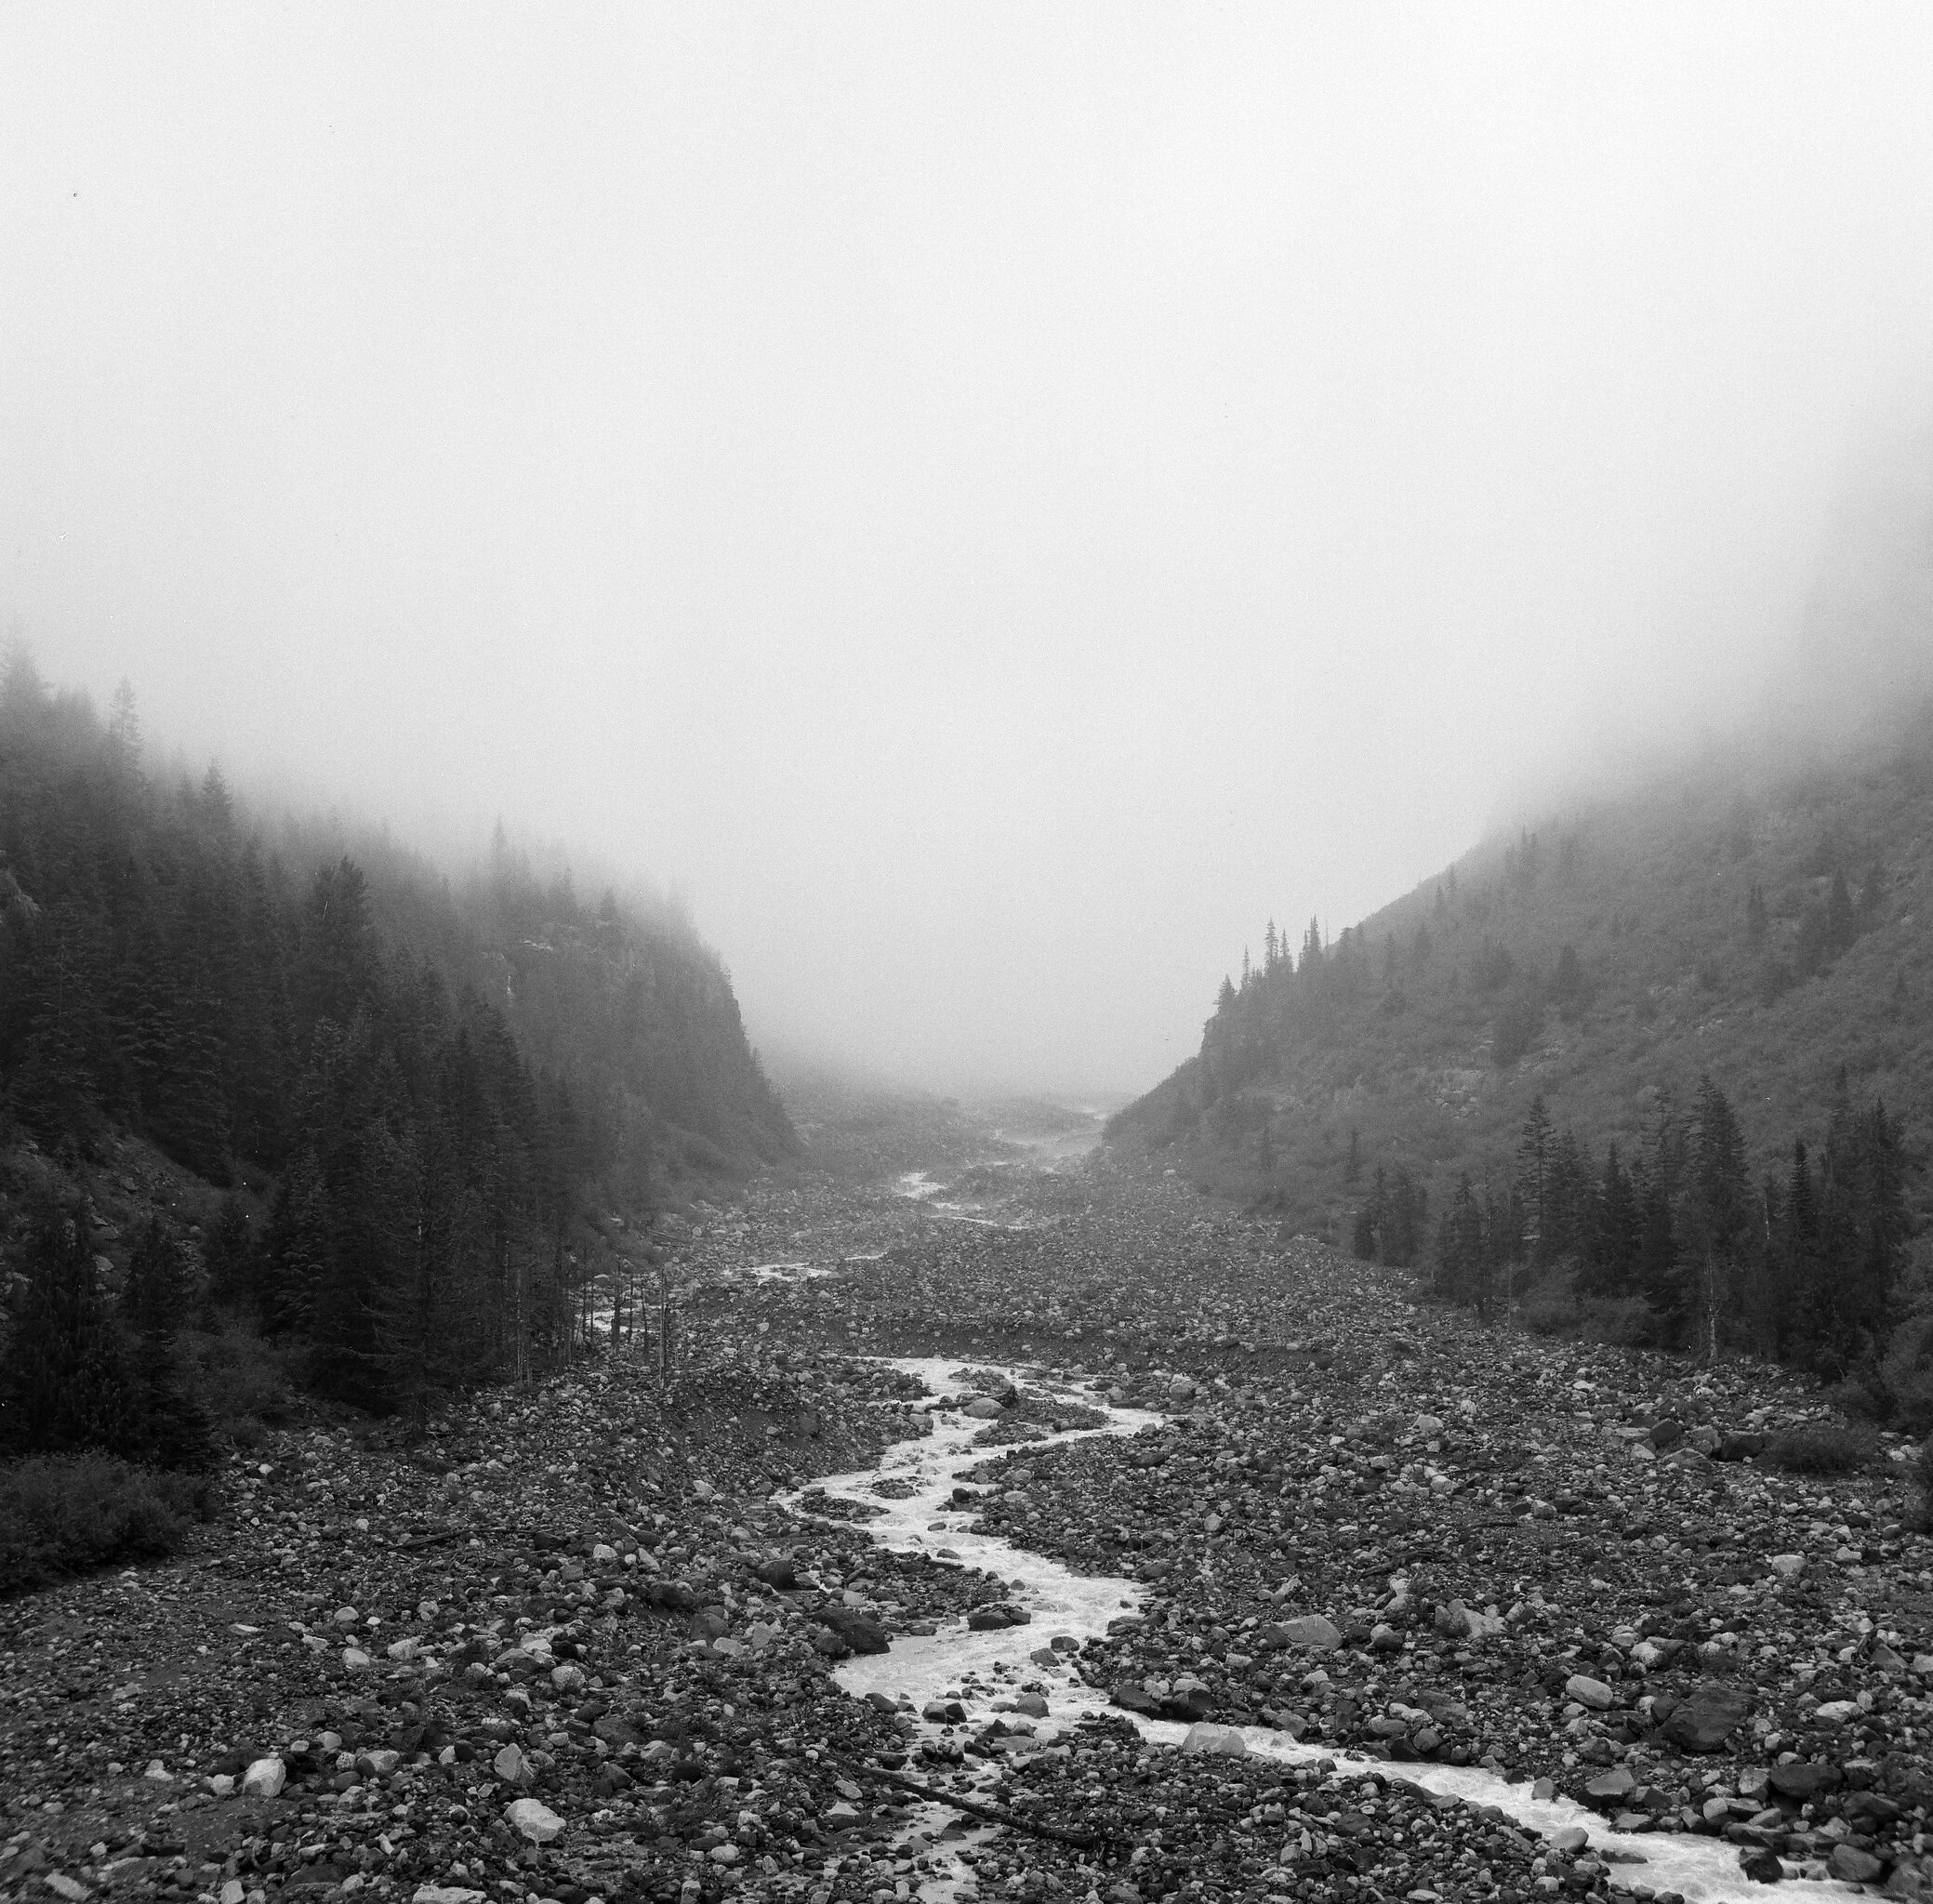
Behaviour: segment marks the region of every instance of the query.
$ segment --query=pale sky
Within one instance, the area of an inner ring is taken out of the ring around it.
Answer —
[[[0,4],[0,617],[20,624],[48,679],[106,694],[127,675],[151,734],[422,836],[482,845],[493,820],[679,887],[731,968],[755,1040],[804,1041],[937,1084],[1143,1089],[1194,1049],[1218,982],[1275,918],[1346,924],[1463,851],[1521,773],[1724,706],[1794,626],[1848,455],[1927,408],[1933,300],[1933,7],[1061,6],[86,6]]]

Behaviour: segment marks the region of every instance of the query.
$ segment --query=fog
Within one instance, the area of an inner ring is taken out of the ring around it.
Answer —
[[[1923,469],[1933,284],[1933,10],[1913,7],[92,7],[63,3],[0,10],[0,602],[52,682],[136,690],[147,731],[261,787],[381,819],[430,843],[482,846],[491,825],[673,886],[730,965],[752,1035],[941,1085],[1138,1090],[1194,1049],[1218,982],[1265,921],[1347,923],[1447,862],[1551,763],[1653,750],[1760,701],[1840,638],[1847,547],[1913,548],[1913,520],[1861,504],[1870,469]],[[1881,694],[1926,640],[1881,603],[1856,667],[1825,669]]]

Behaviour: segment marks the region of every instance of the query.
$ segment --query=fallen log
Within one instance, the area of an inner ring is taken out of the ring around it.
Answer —
[[[835,1761],[841,1769],[854,1776],[878,1780],[921,1798],[1008,1829],[1084,1849],[1113,1842],[1095,1832],[1075,1831],[1029,1818],[1002,1807],[995,1806],[939,1790],[898,1773],[874,1765],[854,1765]]]

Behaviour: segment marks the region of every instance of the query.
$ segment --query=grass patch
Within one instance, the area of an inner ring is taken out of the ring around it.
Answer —
[[[123,1561],[164,1557],[180,1550],[194,1517],[207,1517],[211,1499],[208,1483],[189,1475],[158,1474],[103,1454],[34,1456],[0,1468],[0,1593],[23,1593],[91,1567]]]
[[[1854,1472],[1869,1464],[1875,1449],[1872,1435],[1848,1428],[1831,1425],[1791,1429],[1769,1437],[1765,1452],[1766,1461],[1788,1472],[1810,1474],[1834,1474]]]

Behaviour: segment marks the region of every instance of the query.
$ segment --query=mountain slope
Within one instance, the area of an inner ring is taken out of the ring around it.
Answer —
[[[1595,1149],[1616,1141],[1628,1157],[1640,1152],[1667,1101],[1688,1107],[1705,1073],[1730,1097],[1754,1166],[1770,1168],[1798,1136],[1823,1133],[1842,1066],[1856,1096],[1881,1095],[1924,1154],[1933,1097],[1933,723],[1923,717],[1861,757],[1790,772],[1730,761],[1680,773],[1631,795],[1577,803],[1509,838],[1497,837],[1326,946],[1276,943],[1260,968],[1225,989],[1198,1054],[1112,1123],[1116,1141],[1165,1154],[1205,1188],[1274,1203],[1302,1228],[1344,1239],[1377,1166],[1410,1171],[1439,1210],[1460,1173],[1499,1183],[1512,1176],[1519,1133],[1537,1098]]]

